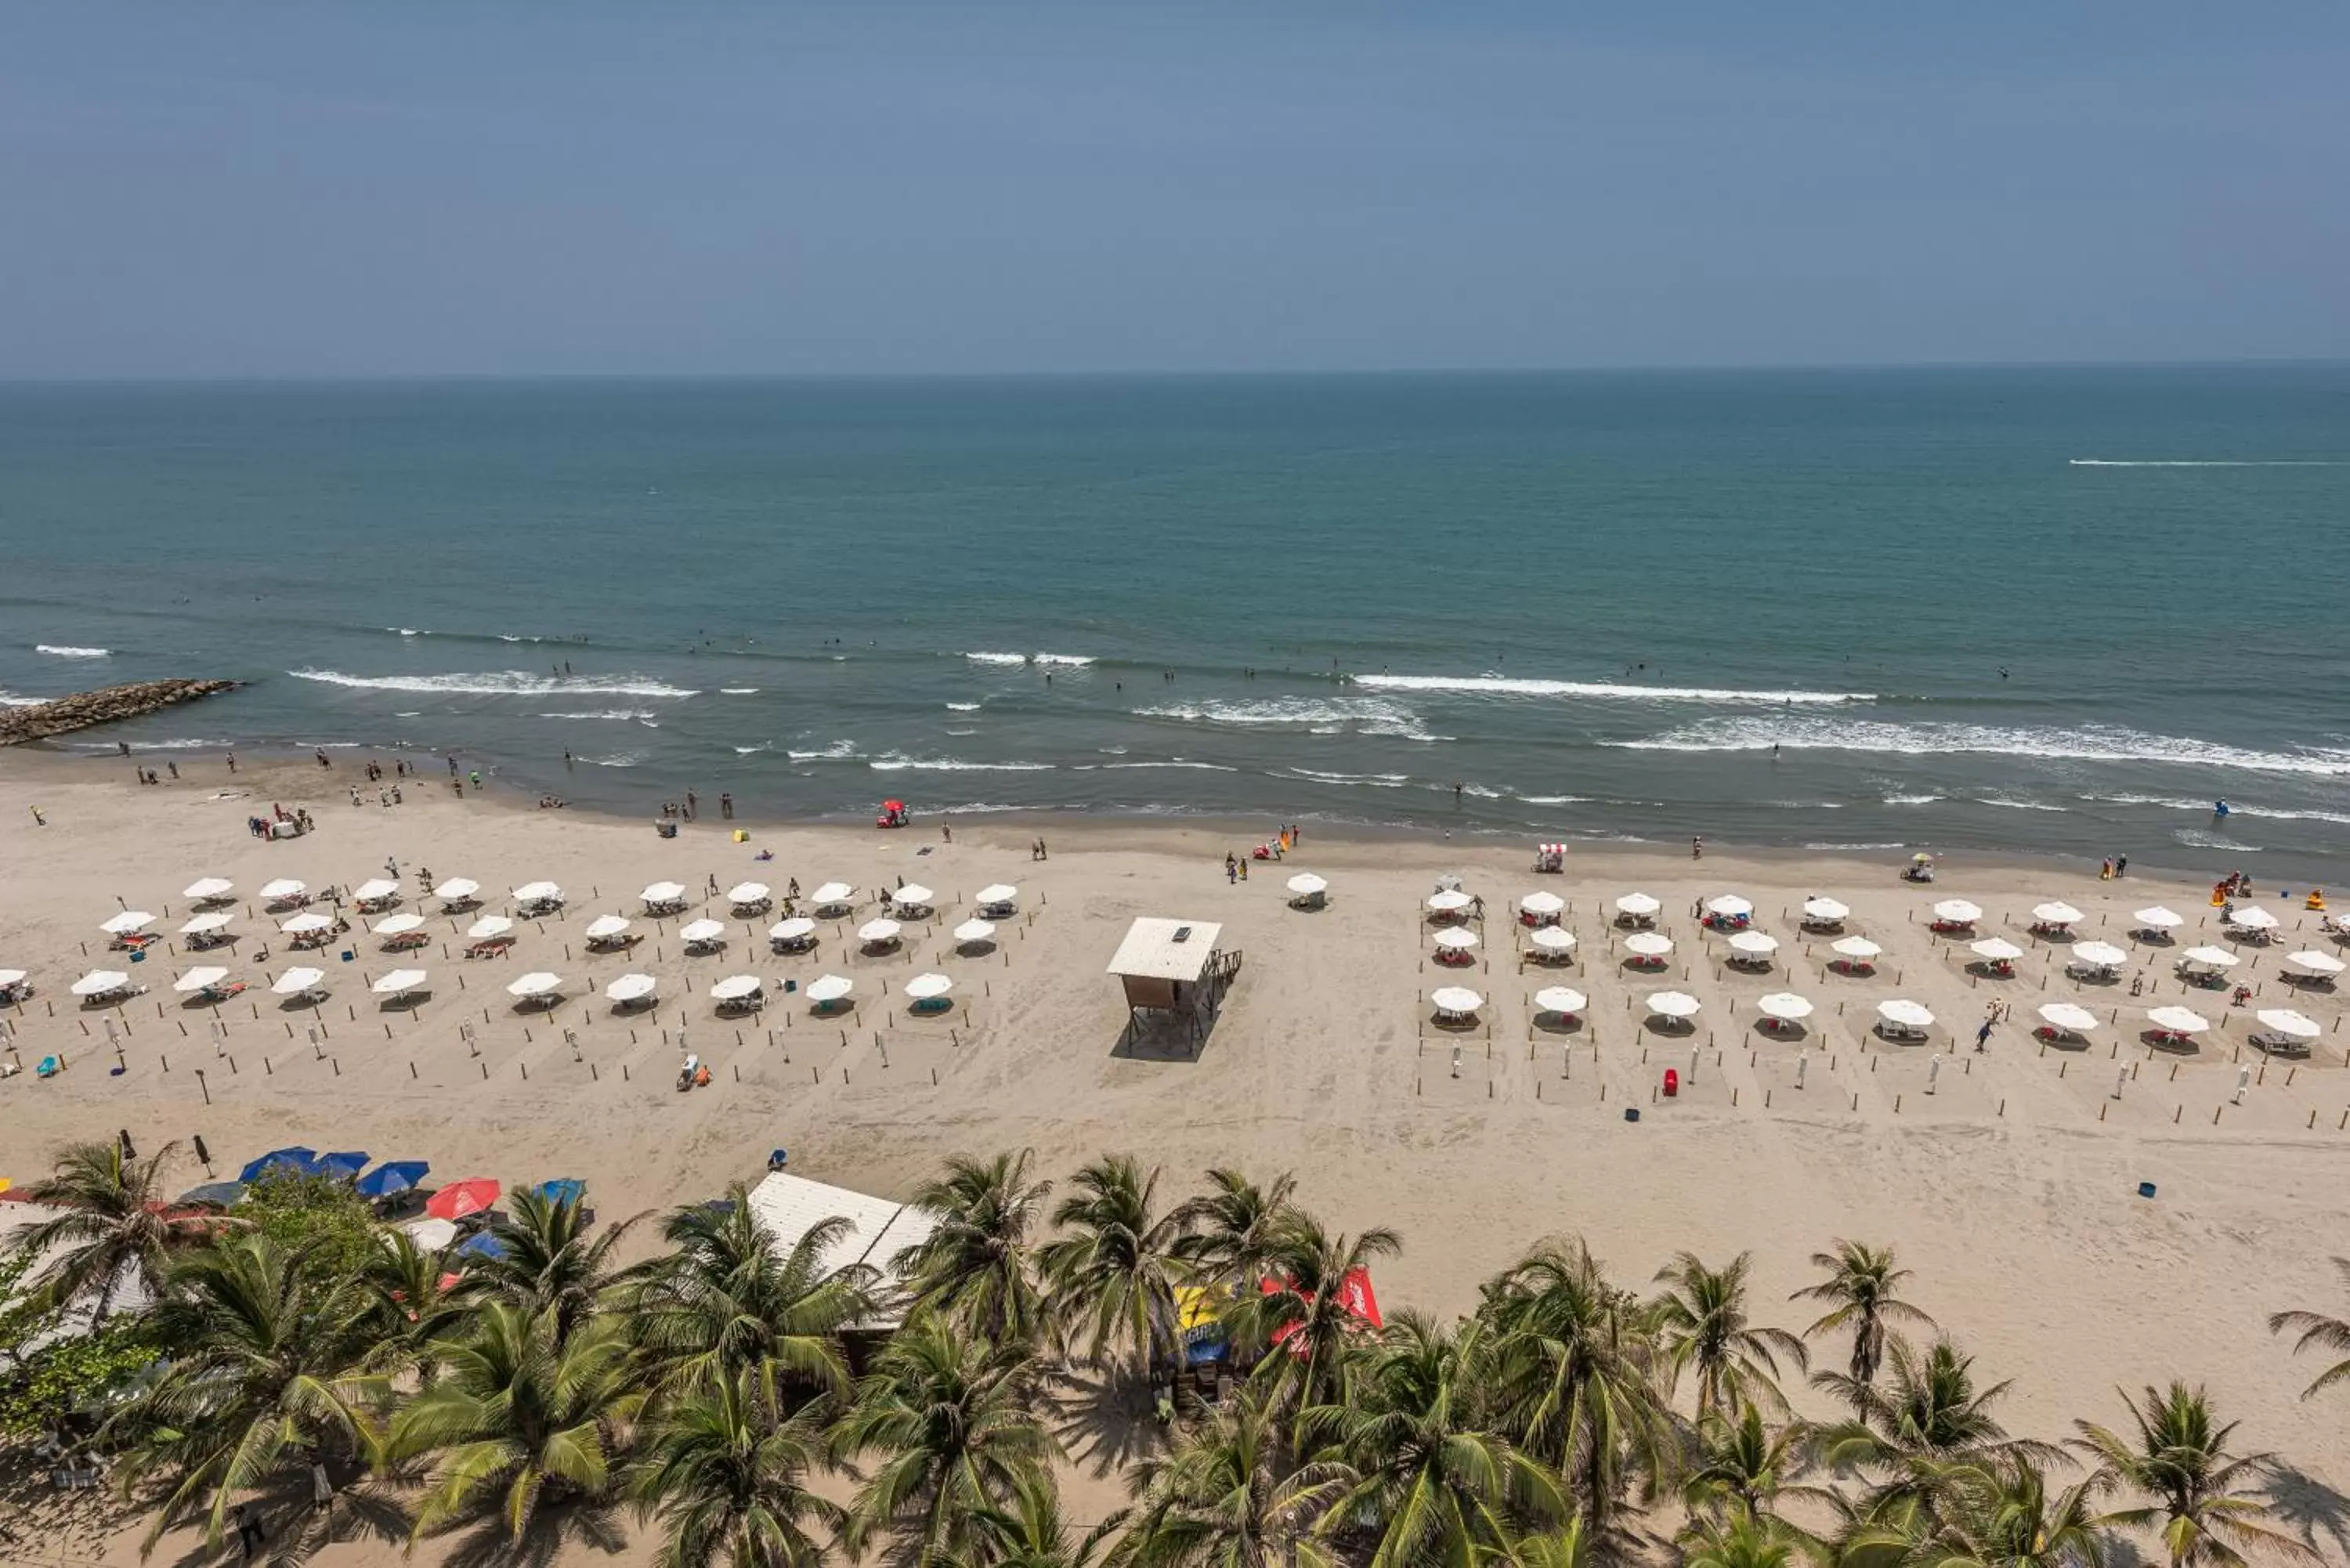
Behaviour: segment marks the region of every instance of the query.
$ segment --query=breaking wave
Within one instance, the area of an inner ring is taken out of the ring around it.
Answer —
[[[1321,783],[1392,789],[1402,788],[1409,781],[1409,775],[1399,774],[1365,774],[1322,771],[1292,766],[1287,771],[1295,776]]]
[[[2299,810],[2246,805],[2230,800],[2229,815],[2269,820],[2314,821],[2350,826],[2350,814],[2315,810]],[[2205,815],[2212,814],[2214,803],[2210,801],[2125,794],[2107,795],[2088,794],[2078,797],[2085,801],[2104,804],[2147,805]]]
[[[1235,726],[1298,726],[1318,734],[1355,733],[1432,742],[1448,738],[1429,732],[1419,716],[1408,706],[1389,700],[1373,697],[1321,698],[1295,696],[1272,699],[1146,707],[1131,710],[1136,716]]]
[[[963,653],[962,657],[971,662],[1000,666],[1029,665],[1076,668],[1089,666],[1096,662],[1095,657],[1043,652],[1028,653],[978,651]]]
[[[1856,718],[1718,718],[1642,739],[1598,742],[1621,749],[1690,752],[1757,751],[1780,746],[1791,749],[1876,752],[1911,755],[1980,754],[2108,763],[2163,763],[2327,776],[2350,776],[2350,757],[2340,753],[2264,752],[2193,738],[2161,735],[2116,726],[2026,728],[1946,722],[1905,724]]]
[[[89,659],[109,657],[112,650],[105,648],[96,648],[64,645],[43,645],[35,646],[35,652],[54,657],[78,659]]]
[[[1622,683],[1511,678],[1490,674],[1471,677],[1378,675],[1354,676],[1353,684],[1378,689],[1453,692],[1495,696],[1576,697],[1599,699],[1784,705],[1848,704],[1877,701],[1875,694],[1804,691],[1663,687]]]
[[[846,739],[834,741],[824,748],[814,750],[790,750],[785,753],[789,759],[795,761],[834,760],[859,760],[863,755],[856,750],[854,742]]]
[[[695,690],[679,688],[642,676],[540,676],[517,670],[452,673],[440,675],[366,677],[328,670],[305,669],[287,671],[293,678],[354,689],[483,695],[625,695],[681,700],[699,694]]]
[[[878,771],[1014,772],[1054,771],[1055,764],[1028,762],[995,763],[980,763],[950,758],[917,759],[892,752],[869,761],[868,767]]]
[[[655,718],[653,711],[629,710],[601,710],[597,711],[542,712],[535,715],[540,719],[565,721],[650,721]]]

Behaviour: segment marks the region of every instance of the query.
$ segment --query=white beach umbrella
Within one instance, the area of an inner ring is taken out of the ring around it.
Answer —
[[[1644,892],[1634,892],[1617,898],[1614,902],[1615,909],[1623,915],[1637,917],[1655,916],[1660,907],[1659,900]]]
[[[419,970],[399,970],[390,972],[374,981],[369,989],[377,995],[393,996],[403,995],[423,988],[427,979],[426,971]]]
[[[274,994],[288,996],[304,994],[318,987],[325,978],[323,971],[315,967],[298,966],[287,969],[270,987]]]
[[[746,881],[736,885],[728,890],[727,898],[734,906],[749,906],[761,904],[771,898],[771,889],[767,884],[753,881]]]
[[[0,969],[0,987],[13,986],[21,982],[26,978],[26,971],[16,969]]]
[[[1991,937],[1970,943],[1970,950],[1983,960],[1995,962],[2014,961],[2023,956],[2023,949],[2003,938]]]
[[[1460,951],[1465,951],[1477,946],[1480,939],[1474,932],[1459,929],[1448,929],[1436,933],[1433,939],[1434,945],[1440,949]]]
[[[973,944],[987,941],[994,935],[996,928],[993,923],[983,919],[972,919],[957,926],[952,932],[953,938],[958,944]]]
[[[724,937],[727,929],[722,920],[705,918],[690,922],[681,928],[678,933],[681,940],[689,945],[703,945],[717,942]]]
[[[709,991],[710,997],[719,1002],[735,1002],[744,1000],[759,993],[762,989],[761,981],[755,976],[738,974],[725,977],[713,984]]]
[[[899,906],[908,908],[927,907],[933,901],[935,895],[931,889],[921,885],[910,883],[899,888],[893,896],[892,901]]]
[[[2225,919],[2228,925],[2246,929],[2271,930],[2278,929],[2279,923],[2277,917],[2265,909],[2256,906],[2241,906]]]
[[[1524,895],[1520,901],[1520,908],[1526,912],[1539,916],[1555,916],[1565,909],[1565,901],[1556,894],[1547,891],[1536,891]]]
[[[68,990],[78,998],[103,995],[128,989],[131,983],[127,974],[120,971],[97,970],[88,972],[74,982]]]
[[[1539,990],[1533,997],[1537,1009],[1544,1012],[1571,1014],[1581,1012],[1588,1006],[1588,999],[1584,993],[1571,987],[1555,986]]]
[[[457,1241],[458,1227],[452,1221],[435,1217],[428,1217],[401,1227],[418,1251],[428,1255],[443,1251]]]
[[[1442,987],[1431,992],[1430,1002],[1440,1012],[1453,1016],[1461,1016],[1474,1012],[1482,1005],[1482,998],[1477,992],[1464,987]]]
[[[949,976],[938,973],[925,973],[908,981],[903,990],[908,996],[919,1001],[931,1000],[945,995],[952,989],[953,981]]]
[[[2288,1009],[2261,1010],[2256,1015],[2259,1022],[2266,1027],[2298,1039],[2315,1039],[2323,1033],[2321,1025],[2296,1011]]]
[[[265,900],[275,901],[302,897],[307,891],[307,885],[299,879],[281,878],[264,883],[257,895]]]
[[[1701,1003],[1695,998],[1678,992],[1663,992],[1650,994],[1645,1002],[1649,1013],[1675,1019],[1693,1018],[1701,1010]]]
[[[2117,968],[2129,962],[2129,954],[2123,949],[2097,940],[2079,942],[2072,949],[2070,959],[2072,963],[2102,968]]]
[[[292,917],[280,924],[281,932],[290,935],[302,935],[331,929],[335,922],[330,917],[318,912],[304,912]]]
[[[1533,931],[1528,939],[1532,945],[1548,953],[1563,953],[1572,950],[1576,944],[1576,939],[1573,933],[1558,927],[1541,927]]]
[[[630,929],[633,923],[629,919],[614,914],[609,914],[595,918],[585,929],[585,939],[590,941],[605,941],[624,934]]]
[[[1806,900],[1801,908],[1804,920],[1821,923],[1839,922],[1846,919],[1850,912],[1846,905],[1832,898],[1815,897]]]
[[[1703,906],[1709,914],[1726,919],[1735,919],[1751,916],[1754,907],[1749,899],[1736,895],[1724,894],[1707,900]]]
[[[993,884],[982,888],[975,896],[975,902],[983,906],[990,906],[1013,903],[1017,898],[1018,889],[1014,886],[1003,884]],[[1311,889],[1298,889],[1294,879],[1291,890],[1305,891]]]
[[[1669,938],[1656,932],[1638,932],[1625,939],[1624,945],[1627,951],[1644,958],[1661,958],[1672,952],[1673,943]]]
[[[806,989],[806,994],[813,1002],[828,1002],[844,999],[853,992],[854,982],[850,978],[827,974],[810,983]]]
[[[640,895],[642,902],[649,907],[657,907],[685,901],[686,891],[682,885],[671,881],[660,881],[644,887]]]
[[[463,877],[452,877],[442,881],[433,888],[432,895],[445,901],[458,902],[473,898],[479,893],[480,886],[477,881]]]
[[[488,915],[476,919],[467,928],[466,934],[468,938],[477,940],[492,940],[511,934],[515,924],[510,918],[499,915]]]
[[[857,935],[859,941],[868,944],[882,944],[899,940],[902,928],[899,921],[886,918],[879,918],[868,921],[858,929]]]
[[[400,884],[389,878],[376,877],[361,884],[353,889],[351,897],[357,901],[363,903],[379,901],[397,896],[400,891]]]
[[[2154,906],[2137,910],[2133,917],[2143,929],[2164,930],[2175,929],[2184,924],[2184,918],[2163,906]]]
[[[2084,917],[2081,911],[2064,902],[2052,900],[2036,905],[2032,911],[2033,919],[2040,924],[2051,926],[2069,926],[2079,922]]]
[[[1938,920],[1947,923],[1963,925],[1971,924],[1981,919],[1982,911],[1979,906],[1964,899],[1950,899],[1935,903],[1931,911]]]
[[[1310,873],[1301,873],[1289,878],[1285,886],[1291,893],[1300,896],[1310,896],[1326,892],[1328,885],[1325,877]],[[983,891],[978,901],[983,906],[997,901],[988,898]]]
[[[1935,1019],[1928,1009],[1913,1001],[1903,999],[1894,999],[1879,1002],[1877,1011],[1882,1019],[1896,1025],[1917,1029],[1930,1028]]]
[[[1740,953],[1752,956],[1766,956],[1775,952],[1779,945],[1776,939],[1764,932],[1747,930],[1735,933],[1728,939],[1728,945]]]
[[[2197,1033],[2210,1028],[2210,1020],[2184,1007],[2173,1005],[2150,1010],[2147,1015],[2148,1023],[2166,1032],[2185,1034]]]
[[[233,892],[234,885],[227,879],[217,877],[202,877],[183,888],[183,897],[195,902],[211,902],[225,898]]]
[[[151,913],[136,910],[124,910],[102,922],[99,929],[109,935],[122,935],[136,932],[153,923],[156,917]]]
[[[177,992],[187,993],[199,992],[217,984],[227,978],[229,972],[226,968],[216,966],[203,966],[189,970],[174,981],[172,989]]]
[[[1439,913],[1453,913],[1469,909],[1474,900],[1468,893],[1456,889],[1442,889],[1430,896],[1425,906],[1429,910]]]
[[[657,990],[657,982],[653,976],[632,972],[619,976],[605,987],[605,994],[608,1000],[618,1002],[638,1002],[651,998]]]
[[[812,902],[820,907],[831,906],[852,901],[855,890],[848,883],[832,881],[820,886],[812,896]]]
[[[385,936],[401,935],[422,928],[425,917],[411,911],[403,911],[387,917],[374,923],[370,929],[374,934]]]
[[[557,975],[546,971],[531,971],[510,982],[505,989],[508,994],[525,1000],[548,996],[559,992],[562,982]]]
[[[560,903],[564,894],[558,884],[546,879],[526,883],[513,889],[513,896],[520,904],[528,905]]]
[[[231,923],[235,917],[233,911],[214,910],[194,916],[178,929],[182,934],[207,934],[222,929]]]
[[[1794,993],[1771,993],[1759,999],[1757,1005],[1759,1011],[1766,1016],[1786,1022],[1801,1022],[1813,1012],[1814,1005],[1809,1000]]]
[[[2085,1033],[2099,1025],[2099,1018],[2086,1008],[2074,1002],[2057,1002],[2041,1005],[2037,1010],[2040,1017],[2053,1027],[2068,1033]]]
[[[1871,940],[1858,936],[1849,936],[1839,940],[1830,945],[1832,950],[1846,958],[1859,961],[1872,960],[1882,953],[1881,946]]]
[[[2288,966],[2304,974],[2331,977],[2344,972],[2347,965],[2339,958],[2317,950],[2303,950],[2286,956],[2283,961]]]
[[[2241,961],[2239,956],[2230,950],[2212,946],[2205,945],[2188,949],[2178,955],[2178,962],[2182,967],[2203,968],[2222,970],[2233,967]]]
[[[816,928],[815,921],[806,917],[793,917],[775,923],[769,928],[768,935],[772,940],[793,941],[803,940],[812,935]]]

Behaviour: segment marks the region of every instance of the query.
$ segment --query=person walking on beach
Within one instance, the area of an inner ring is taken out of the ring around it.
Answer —
[[[1987,1017],[1979,1029],[1976,1037],[1975,1050],[1980,1054],[1987,1050],[1987,1042],[1992,1032],[1992,1021]]]
[[[237,772],[236,762],[234,753],[230,752],[224,756],[227,769],[233,775]]]
[[[36,804],[28,807],[37,826],[46,826],[46,817]]]
[[[722,792],[720,798],[722,820],[732,820],[734,815],[733,803],[730,792]]]
[[[179,776],[175,762],[167,762],[167,769],[172,779],[176,782]]]
[[[2126,877],[2128,858],[2126,855],[2116,857],[2114,863],[2115,876],[2117,879]]]
[[[1227,872],[1228,885],[1236,883],[1238,876],[1238,864],[1236,857],[1229,851],[1225,862],[1225,867]]]
[[[1701,836],[1692,837],[1691,846],[1691,857],[1693,860],[1701,858],[1703,851],[1703,841]]]
[[[698,794],[689,788],[685,796],[685,815],[688,820],[692,820],[698,806]]]

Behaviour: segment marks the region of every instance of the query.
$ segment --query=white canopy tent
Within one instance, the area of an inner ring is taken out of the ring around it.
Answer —
[[[1442,915],[1457,914],[1471,909],[1474,902],[1472,896],[1457,888],[1446,888],[1433,893],[1425,901],[1425,908],[1432,913]]]
[[[425,988],[428,977],[425,971],[406,969],[394,971],[375,981],[370,987],[371,993],[392,998],[407,996]]]
[[[1650,918],[1656,915],[1660,908],[1659,900],[1648,894],[1637,891],[1618,897],[1614,902],[1614,907],[1620,915],[1639,919]]]
[[[793,917],[775,923],[770,927],[767,934],[772,943],[788,944],[805,942],[812,938],[816,929],[815,921],[806,917]]]
[[[519,999],[527,1001],[546,999],[559,994],[562,981],[559,976],[546,971],[532,971],[517,978],[505,987],[507,993]]]
[[[764,909],[772,900],[772,891],[768,884],[754,881],[745,881],[735,885],[728,890],[726,897],[731,906],[737,909]]]
[[[1972,925],[1981,919],[1982,911],[1979,906],[1964,899],[1948,899],[1933,904],[1931,912],[1938,922],[1953,925]]]
[[[2177,929],[2184,924],[2184,918],[2166,907],[2153,906],[2137,910],[2132,918],[2138,922],[2141,929],[2162,931]]]
[[[445,879],[432,888],[432,896],[449,904],[463,904],[474,900],[480,890],[480,884],[473,879],[459,877]]]
[[[687,947],[704,947],[721,943],[725,937],[727,929],[722,920],[705,918],[690,922],[681,928],[678,933],[680,939]]]
[[[1624,946],[1627,950],[1642,959],[1662,959],[1673,950],[1672,940],[1659,932],[1638,932],[1624,939]]]
[[[2089,1009],[2074,1002],[2058,1002],[2043,1004],[2038,1009],[2038,1015],[2052,1028],[2066,1033],[2084,1034],[2099,1026],[2100,1020]]]
[[[1879,1002],[1877,1011],[1885,1023],[1901,1029],[1921,1031],[1931,1027],[1935,1022],[1933,1014],[1922,1005],[1906,999],[1893,999]]]
[[[305,912],[293,916],[280,924],[279,929],[283,934],[299,936],[330,930],[335,923],[332,918],[318,912]]]
[[[768,1175],[749,1195],[749,1204],[777,1259],[789,1259],[802,1241],[822,1226],[830,1226],[825,1243],[816,1252],[816,1274],[827,1278],[853,1266],[869,1269],[881,1281],[896,1279],[901,1259],[930,1238],[936,1221],[914,1206],[779,1172]],[[902,1322],[904,1295],[889,1293],[873,1318],[852,1325],[858,1329],[886,1330]]]
[[[2052,900],[2036,905],[2031,912],[2033,919],[2037,925],[2053,928],[2064,928],[2076,924],[2084,919],[2082,912],[2074,907],[2061,901]]]
[[[763,989],[761,981],[757,977],[745,974],[725,976],[709,988],[709,997],[722,1003],[742,1003],[760,995]]]
[[[1430,993],[1430,1002],[1440,1016],[1455,1019],[1464,1018],[1474,1013],[1482,1007],[1483,999],[1477,992],[1464,987],[1441,987]]]
[[[2297,1040],[2314,1040],[2323,1033],[2322,1025],[2292,1009],[2267,1009],[2256,1012],[2256,1018],[2264,1027]]]
[[[1832,898],[1815,897],[1806,900],[1802,907],[1801,914],[1804,923],[1808,925],[1829,926],[1839,924],[1849,917],[1850,911],[1846,905]]]
[[[2241,961],[2238,955],[2228,950],[2207,945],[2189,949],[2178,955],[2178,966],[2183,969],[2225,970],[2235,966]]]
[[[810,983],[804,992],[811,1001],[820,1003],[829,1003],[847,998],[854,990],[854,981],[847,977],[827,974]]]
[[[307,885],[299,879],[281,878],[265,883],[258,890],[258,896],[267,902],[274,903],[300,899],[307,895]]]
[[[953,940],[960,945],[969,946],[987,942],[994,937],[996,927],[986,919],[973,919],[959,924],[952,931]]]
[[[207,877],[197,879],[183,889],[183,897],[198,904],[215,902],[228,898],[234,891],[234,885],[230,880],[215,877]]]
[[[325,978],[324,971],[315,967],[296,966],[286,970],[270,987],[272,993],[282,996],[305,996],[322,992],[322,983]]]
[[[525,914],[559,908],[565,900],[563,891],[558,884],[548,880],[538,880],[526,883],[513,889],[513,896]]]
[[[69,986],[70,994],[79,998],[88,999],[109,996],[132,990],[132,982],[125,972],[104,970],[96,970],[87,973]]]
[[[1695,1017],[1701,1010],[1701,1002],[1688,994],[1676,992],[1661,992],[1647,996],[1646,1006],[1649,1014],[1681,1021]]]
[[[920,884],[908,883],[899,888],[892,896],[891,902],[899,910],[907,911],[927,909],[932,906],[935,897],[933,890]]]
[[[1577,940],[1573,933],[1558,926],[1540,927],[1529,934],[1528,940],[1532,946],[1546,956],[1560,956],[1571,952],[1576,945]]]
[[[228,978],[229,971],[226,968],[218,966],[201,966],[188,971],[175,980],[172,988],[175,992],[193,993],[216,986]]]
[[[657,991],[657,982],[653,976],[632,972],[619,975],[606,986],[604,994],[611,1002],[626,1004],[644,1002],[652,998]]]
[[[584,929],[585,940],[592,944],[609,942],[625,934],[632,928],[631,919],[615,914],[608,914],[594,918]]]
[[[2087,940],[2076,944],[2071,950],[2068,961],[2068,968],[2085,967],[2097,970],[2116,970],[2129,962],[2129,955],[2126,950],[2104,941]]]
[[[2023,956],[2023,950],[2018,945],[2003,938],[1992,937],[1981,940],[1970,944],[1971,950],[1980,959],[1992,963],[2012,962]]]
[[[1583,1012],[1588,1006],[1588,999],[1583,992],[1571,987],[1553,986],[1535,992],[1534,1001],[1540,1012],[1559,1014],[1575,1014]]]
[[[1879,944],[1865,937],[1848,936],[1831,944],[1831,950],[1845,959],[1861,962],[1870,961],[1881,955],[1882,950]]]
[[[1753,930],[1743,930],[1732,934],[1728,940],[1728,946],[1743,958],[1753,960],[1767,959],[1777,950],[1779,944],[1777,940],[1766,933]]]
[[[1809,1017],[1815,1009],[1809,1000],[1798,994],[1783,992],[1768,994],[1758,1000],[1757,1008],[1765,1017],[1789,1023],[1799,1023]]]
[[[388,877],[375,877],[359,885],[352,890],[351,898],[361,906],[397,900],[400,895],[400,884]]]
[[[185,935],[207,935],[224,929],[235,919],[234,911],[213,910],[193,916],[179,927],[180,933]]]
[[[1734,894],[1722,894],[1705,901],[1703,908],[1708,914],[1721,919],[1734,919],[1750,917],[1755,909],[1751,900]]]
[[[138,910],[124,910],[108,919],[98,928],[106,934],[120,936],[137,932],[154,922],[156,918],[153,914]]]
[[[1438,949],[1464,952],[1476,947],[1480,940],[1476,933],[1463,929],[1447,929],[1437,932],[1431,940]]]
[[[879,918],[861,925],[856,933],[858,940],[867,946],[880,946],[899,941],[902,927],[895,919]]]
[[[2302,950],[2287,955],[2282,961],[2289,968],[2301,974],[2315,977],[2329,977],[2342,974],[2347,966],[2342,959],[2318,950]]]
[[[1538,890],[1525,895],[1519,900],[1519,907],[1524,912],[1544,918],[1555,917],[1565,911],[1565,900],[1555,894],[1545,890]]]
[[[999,884],[990,885],[980,889],[974,898],[974,903],[983,909],[1002,909],[1008,912],[1015,906],[1019,891],[1014,885]],[[1291,889],[1297,890],[1294,879]]]
[[[388,916],[375,922],[370,929],[373,934],[380,936],[399,936],[420,929],[425,923],[423,916],[412,911],[404,911]]]
[[[849,904],[854,899],[855,888],[846,882],[831,881],[819,886],[811,897],[811,904],[819,909],[834,908]]]
[[[683,908],[687,900],[685,887],[673,881],[659,881],[644,887],[640,894],[640,900],[648,913],[657,913]]]
[[[2149,1024],[2165,1033],[2184,1035],[2199,1033],[2209,1030],[2211,1025],[2207,1018],[2182,1006],[2170,1005],[2149,1010],[2147,1015]]]
[[[938,973],[926,973],[910,979],[904,987],[905,994],[917,1001],[931,1001],[944,996],[952,989],[953,981],[950,977]]]
[[[2230,927],[2253,931],[2269,932],[2279,929],[2280,922],[2275,915],[2259,906],[2240,906],[2223,922]]]
[[[500,915],[488,915],[476,919],[466,929],[467,938],[476,940],[491,940],[508,936],[514,931],[515,923],[512,919]]]

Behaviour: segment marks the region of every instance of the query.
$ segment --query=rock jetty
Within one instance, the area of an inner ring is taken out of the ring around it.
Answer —
[[[19,744],[147,713],[235,688],[237,681],[219,680],[168,680],[119,685],[29,706],[0,709],[0,746]]]

